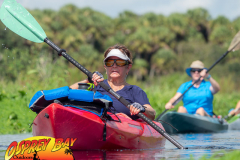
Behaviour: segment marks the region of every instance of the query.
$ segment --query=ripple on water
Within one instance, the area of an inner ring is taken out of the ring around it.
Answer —
[[[224,149],[229,150],[235,149],[232,147],[226,146],[228,147],[224,146],[192,146],[194,147],[189,147],[189,149],[204,149],[202,150],[207,149],[212,149],[216,150],[221,149],[219,150],[223,149],[226,150]]]
[[[85,157],[89,159],[93,159],[97,157],[100,159],[159,159],[178,160],[189,159],[192,155],[196,160],[200,158],[204,155],[208,157],[214,154],[218,154],[215,156],[221,156],[225,153],[238,149],[240,149],[240,141],[239,134],[240,136],[240,131],[230,131],[221,133],[191,134],[185,134],[173,135],[172,137],[184,146],[190,148],[183,150],[177,149],[174,145],[167,141],[164,149],[160,148],[155,149],[139,150],[122,150],[108,151],[110,150],[104,151],[80,151],[73,154],[80,157]],[[16,141],[18,142],[24,139],[33,136],[30,134],[21,134],[17,135],[0,135],[0,159],[3,159],[5,155],[5,151],[12,141]]]

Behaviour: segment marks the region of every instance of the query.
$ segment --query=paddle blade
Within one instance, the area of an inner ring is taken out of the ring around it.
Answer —
[[[21,5],[14,0],[4,0],[4,1],[0,9],[0,18],[4,25],[11,30],[22,37],[31,41],[39,43],[44,42],[44,39],[47,37],[45,33],[41,27],[31,14]]]
[[[229,53],[231,51],[235,51],[240,49],[240,30],[235,36],[230,45],[228,49]]]

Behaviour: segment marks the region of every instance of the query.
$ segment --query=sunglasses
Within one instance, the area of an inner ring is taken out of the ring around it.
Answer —
[[[105,65],[108,67],[112,67],[114,64],[114,62],[117,66],[121,67],[122,66],[128,65],[130,63],[128,61],[119,59],[108,59],[105,61]]]
[[[192,67],[191,72],[196,72],[196,71],[200,72],[204,69],[197,69],[193,68]]]

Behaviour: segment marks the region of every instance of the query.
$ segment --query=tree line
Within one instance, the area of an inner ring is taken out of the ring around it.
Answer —
[[[233,37],[240,29],[240,16],[232,21],[223,16],[213,19],[206,9],[201,8],[197,8],[189,10],[185,13],[173,13],[167,16],[150,12],[142,15],[138,15],[130,11],[121,12],[117,18],[112,18],[100,12],[95,11],[90,8],[79,8],[71,4],[69,4],[56,11],[48,9],[42,10],[29,10],[35,19],[39,22],[49,39],[65,50],[75,59],[81,64],[91,71],[97,70],[104,73],[103,62],[103,53],[109,47],[115,44],[122,44],[129,48],[133,55],[133,60],[134,64],[130,75],[137,80],[143,80],[150,79],[175,72],[183,72],[185,68],[189,66],[192,61],[198,59],[203,61],[207,67],[214,63],[227,49]],[[20,73],[25,74],[36,74],[36,78],[44,78],[54,72],[65,74],[64,68],[73,66],[65,61],[61,61],[55,51],[45,44],[41,44],[35,43],[25,40],[9,30],[1,22],[0,27],[0,64],[1,70],[0,75],[2,80],[14,81],[18,78]],[[237,82],[238,80],[236,76],[240,73],[239,54],[234,52],[224,59],[214,71],[221,76],[225,76],[231,73]],[[59,68],[52,68],[53,64],[57,64]]]

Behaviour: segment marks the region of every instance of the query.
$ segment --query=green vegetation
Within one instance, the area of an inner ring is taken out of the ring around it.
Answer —
[[[1,110],[0,115],[1,119],[0,124],[1,128],[0,130],[0,134],[13,134],[20,133],[31,132],[30,124],[32,123],[37,113],[32,112],[28,107],[30,100],[35,93],[39,90],[46,90],[69,85],[76,81],[71,82],[67,76],[65,79],[61,76],[60,78],[58,74],[53,74],[52,76],[41,81],[35,80],[37,79],[25,77],[23,81],[18,80],[14,83],[10,82],[10,83],[1,82],[2,85],[0,89],[0,102]],[[178,87],[184,82],[190,78],[186,74],[178,73],[173,74],[164,76],[160,78],[156,78],[155,81],[147,81],[143,82],[137,81],[133,78],[128,79],[128,83],[137,85],[144,89],[148,95],[151,104],[157,112],[157,116],[166,109],[164,107],[169,98],[174,95]],[[217,114],[226,115],[229,109],[234,107],[238,100],[238,93],[219,92],[219,93],[215,95],[214,102],[214,109]],[[79,76],[78,74],[79,79],[83,79],[80,72]],[[181,101],[176,107],[176,109],[179,105],[183,105]],[[221,86],[224,88],[229,86]]]
[[[197,160],[238,160],[240,155],[240,151],[237,150],[229,153],[227,153],[223,151],[223,154],[221,151],[221,155],[220,157],[219,152],[217,152],[212,156],[210,157],[204,156]],[[192,158],[191,156],[190,160],[194,160],[193,156]]]
[[[152,106],[157,110],[158,115],[164,110],[164,105],[175,93],[178,87],[190,78],[183,72],[193,61],[198,59],[204,62],[206,67],[210,67],[227,49],[233,37],[240,29],[240,17],[232,21],[222,16],[212,19],[207,10],[200,8],[190,10],[186,13],[174,13],[168,16],[159,15],[152,13],[147,13],[141,16],[129,11],[124,12],[114,19],[88,8],[78,8],[73,5],[66,5],[58,11],[48,10],[32,10],[30,11],[42,27],[50,39],[59,46],[65,49],[76,60],[90,71],[98,71],[102,73],[106,73],[102,63],[103,57],[103,53],[108,47],[118,43],[123,44],[129,48],[133,54],[133,60],[134,64],[131,72],[128,78],[128,83],[138,85],[146,91]],[[46,90],[68,85],[87,77],[63,58],[58,56],[49,46],[43,43],[34,43],[24,39],[12,32],[0,23],[0,105],[1,109],[0,116],[0,134],[30,132],[29,124],[31,124],[36,114],[27,108],[31,97],[39,90]],[[239,68],[240,52],[232,52],[211,71],[211,75],[218,81],[221,86],[221,91],[215,96],[214,103],[214,107],[216,114],[226,115],[228,110],[234,107],[239,99],[238,93],[240,89],[238,76],[240,72]]]

